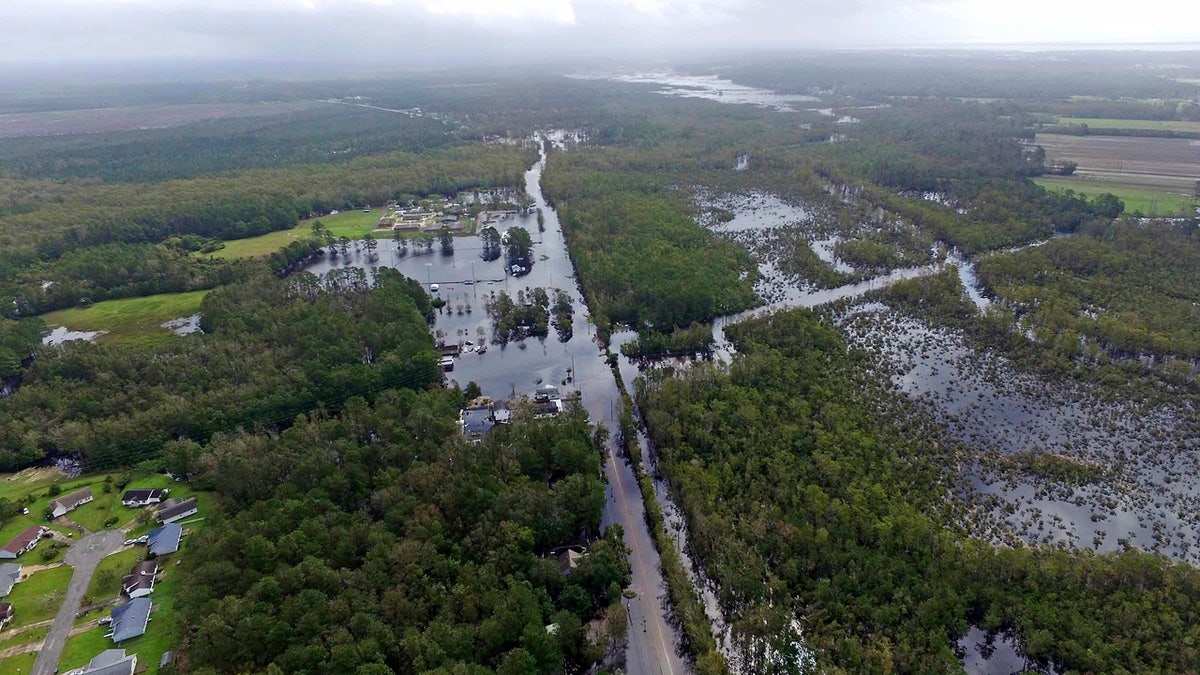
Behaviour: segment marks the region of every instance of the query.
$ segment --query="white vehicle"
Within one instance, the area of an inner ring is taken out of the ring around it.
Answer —
[[[439,284],[435,283],[431,283],[433,284],[430,284],[430,291],[435,293],[439,291]]]

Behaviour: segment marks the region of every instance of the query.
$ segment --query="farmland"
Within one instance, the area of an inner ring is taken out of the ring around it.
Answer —
[[[0,138],[102,133],[120,131],[170,128],[201,121],[239,117],[259,117],[285,114],[316,105],[311,103],[267,103],[241,104],[237,103],[136,106],[0,114]]]
[[[1183,195],[1161,190],[1150,189],[1134,185],[1090,180],[1086,178],[1071,176],[1073,177],[1045,177],[1034,179],[1036,183],[1050,190],[1059,191],[1069,190],[1092,197],[1106,193],[1112,194],[1124,202],[1127,212],[1136,212],[1149,216],[1162,216],[1177,215],[1188,206],[1195,208],[1198,202]]]
[[[1037,134],[1035,142],[1045,148],[1048,160],[1075,162],[1078,166],[1076,176],[1099,182],[1106,182],[1121,186],[1142,188],[1190,196],[1200,176],[1200,142],[1185,139],[1130,137],[1078,136],[1051,134]]]
[[[1081,125],[1085,124],[1091,129],[1111,129],[1190,132],[1200,133],[1200,122],[1169,120],[1151,120],[1073,117],[1059,117],[1056,123],[1060,125]]]

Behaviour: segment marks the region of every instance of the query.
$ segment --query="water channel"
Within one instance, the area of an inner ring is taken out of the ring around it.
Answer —
[[[400,255],[394,242],[380,239],[376,260],[363,251],[352,251],[349,257],[324,257],[303,268],[319,275],[339,266],[392,267],[421,283],[439,285],[436,294],[448,303],[438,312],[433,329],[447,344],[460,343],[465,349],[446,378],[464,385],[471,380],[479,384],[484,395],[503,400],[521,394],[532,395],[539,384],[557,384],[563,391],[578,390],[593,423],[608,427],[611,439],[606,463],[607,495],[602,525],[620,524],[630,551],[633,597],[624,601],[629,611],[629,634],[625,670],[632,675],[678,675],[690,671],[679,653],[679,636],[667,618],[666,591],[659,569],[659,557],[645,522],[643,501],[631,465],[616,454],[617,416],[622,401],[574,276],[574,270],[556,212],[546,202],[539,185],[546,160],[544,148],[540,159],[525,175],[525,189],[534,200],[535,211],[525,215],[514,215],[495,225],[500,231],[519,225],[534,235],[534,263],[529,274],[517,278],[506,273],[504,258],[488,262],[479,257],[483,246],[478,236],[456,237],[453,255],[442,255],[439,250],[423,255]],[[553,330],[546,339],[530,338],[506,345],[492,344],[492,324],[484,306],[485,299],[504,290],[515,299],[519,291],[540,287],[561,289],[572,298],[574,333],[562,341]],[[536,209],[544,215],[544,231],[539,232]],[[485,352],[478,351],[479,344],[488,344]]]

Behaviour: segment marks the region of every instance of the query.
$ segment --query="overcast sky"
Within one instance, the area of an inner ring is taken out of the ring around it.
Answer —
[[[4,38],[0,42],[0,66],[205,61],[243,61],[369,64],[400,69],[525,60],[557,61],[574,57],[668,55],[690,49],[864,47],[999,43],[1196,42],[1196,1],[1145,0],[1135,3],[1100,0],[0,0]]]

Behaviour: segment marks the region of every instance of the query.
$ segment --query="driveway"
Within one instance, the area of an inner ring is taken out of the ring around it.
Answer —
[[[105,557],[119,550],[123,545],[125,535],[122,531],[110,530],[86,536],[69,548],[64,558],[66,563],[75,568],[64,599],[31,671],[31,675],[53,675],[73,626],[83,598],[98,564]]]

